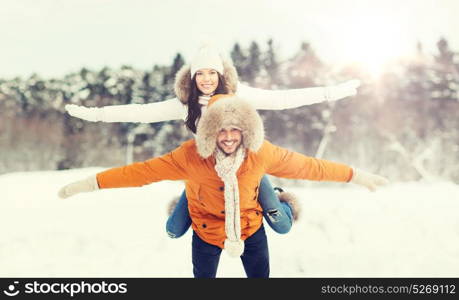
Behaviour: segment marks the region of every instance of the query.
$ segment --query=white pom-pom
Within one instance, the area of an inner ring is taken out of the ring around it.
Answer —
[[[237,241],[232,241],[228,239],[226,239],[224,244],[224,248],[227,253],[232,257],[239,257],[243,254],[244,250],[244,242],[240,239]]]
[[[198,44],[198,49],[213,47],[215,47],[216,46],[214,42],[213,41],[212,36],[208,34],[202,34],[197,38]]]

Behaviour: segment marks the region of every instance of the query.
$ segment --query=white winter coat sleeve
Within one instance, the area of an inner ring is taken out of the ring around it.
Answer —
[[[356,91],[352,86],[348,87],[343,85],[344,89],[339,86],[341,85],[328,87],[317,87],[296,89],[280,90],[268,90],[250,87],[239,83],[236,95],[248,100],[253,105],[255,109],[264,110],[279,110],[295,108],[312,104],[341,99],[345,97],[355,95]]]
[[[359,80],[352,80],[335,86],[317,87],[297,89],[281,90],[266,90],[257,88],[253,88],[239,83],[236,95],[249,101],[256,109],[263,110],[280,110],[300,107],[305,105],[309,105],[326,101],[335,101],[346,97],[355,95],[360,84]],[[107,106],[100,108],[90,108],[74,105],[66,105],[66,109],[71,116],[94,122],[96,121],[109,122],[128,122],[151,123],[180,119],[185,120],[187,115],[187,107],[180,102],[177,98],[166,100],[148,104],[133,104],[125,105]]]
[[[128,122],[149,123],[153,123],[172,120],[182,119],[182,120],[186,118],[187,111],[187,107],[180,102],[177,98],[146,104],[133,104],[121,105],[107,106],[99,108],[84,108],[87,109],[95,109],[96,121],[109,122]],[[83,116],[74,115],[78,118]]]

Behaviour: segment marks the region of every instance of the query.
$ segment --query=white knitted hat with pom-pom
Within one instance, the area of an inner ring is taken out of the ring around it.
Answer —
[[[191,69],[191,79],[199,69],[213,69],[223,75],[224,68],[222,58],[220,53],[218,49],[213,45],[209,42],[203,42],[199,48],[195,55],[191,61],[190,65]]]

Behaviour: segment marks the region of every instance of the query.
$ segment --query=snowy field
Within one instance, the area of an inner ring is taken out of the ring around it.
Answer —
[[[64,171],[13,173],[0,176],[0,277],[192,277],[191,252],[191,230],[182,238],[175,240],[169,239],[164,231],[167,202],[183,190],[183,182],[162,182],[139,188],[108,190],[79,195],[65,200],[57,198],[57,191],[61,186],[102,170],[98,168]],[[299,195],[303,210],[302,218],[287,235],[275,234],[271,229],[267,229],[270,248],[272,277],[459,277],[459,186],[451,183],[413,183],[393,184],[373,194],[360,187],[341,187],[288,188]],[[241,262],[223,253],[217,277],[245,277]]]

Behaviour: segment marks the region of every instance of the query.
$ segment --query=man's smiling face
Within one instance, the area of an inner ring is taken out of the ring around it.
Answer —
[[[235,127],[229,127],[225,128],[222,128],[219,132],[217,138],[217,144],[218,148],[224,152],[225,154],[230,155],[235,152],[240,145],[241,145],[242,139],[242,133],[240,129]]]

